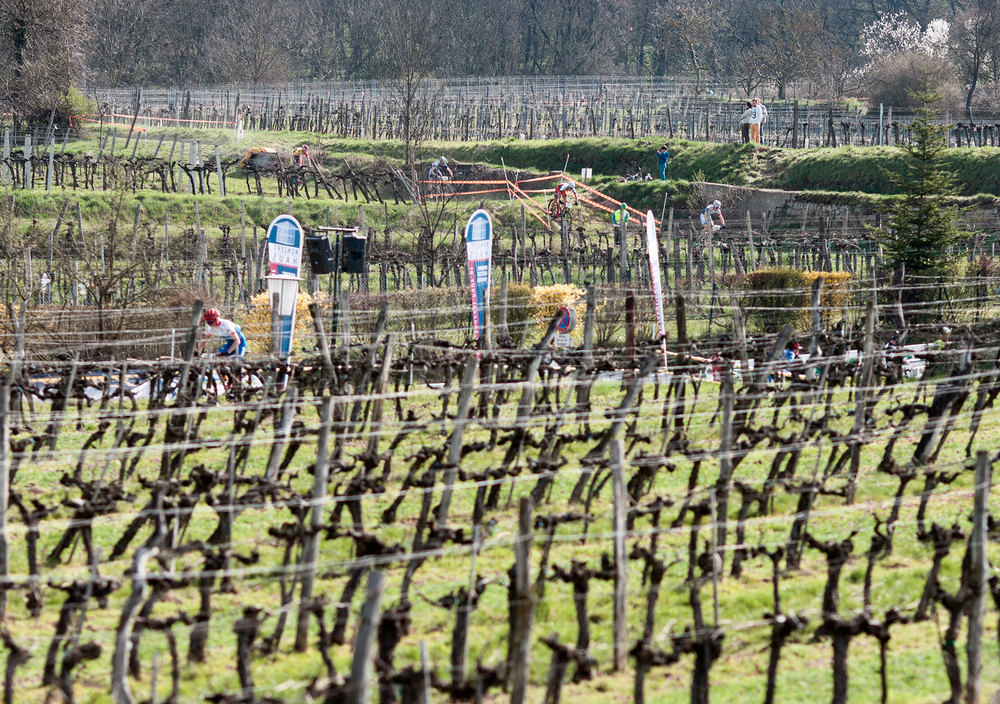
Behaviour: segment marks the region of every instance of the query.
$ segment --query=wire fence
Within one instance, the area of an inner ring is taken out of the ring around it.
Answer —
[[[429,79],[420,89],[428,97],[420,117],[428,139],[476,141],[507,138],[645,137],[654,135],[720,142],[740,141],[739,121],[746,99],[733,79],[708,79],[708,92],[695,90],[691,77],[573,77],[508,77],[452,79]],[[138,116],[140,125],[158,125],[235,128],[238,119],[246,129],[306,131],[338,137],[368,139],[399,139],[403,135],[396,84],[385,81],[349,81],[286,85],[212,87],[135,90],[91,88],[87,96],[99,104],[101,114],[124,120]],[[761,132],[764,144],[786,147],[898,144],[908,142],[912,110],[885,105],[849,107],[847,103],[798,99],[799,84],[790,85],[787,99],[768,102],[769,118]],[[948,141],[953,146],[995,146],[1000,144],[1000,116],[945,114],[939,118],[948,128]]]

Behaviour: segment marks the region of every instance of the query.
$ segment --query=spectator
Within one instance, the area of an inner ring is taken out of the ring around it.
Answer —
[[[760,103],[759,99],[755,97],[751,102],[751,108],[743,114],[748,116],[749,130],[749,137],[751,142],[761,143],[761,126],[766,119],[767,115],[766,108]]]
[[[295,164],[300,167],[305,167],[310,165],[310,156],[307,144],[301,146],[292,153],[295,159]]]
[[[659,165],[660,181],[666,181],[666,167],[670,154],[667,150],[667,146],[664,144],[658,149],[657,154]]]
[[[752,106],[751,102],[747,101],[745,104],[745,109],[741,115],[739,123],[740,127],[740,132],[742,144],[746,144],[750,141],[749,126],[749,117]]]
[[[612,212],[611,218],[613,223],[615,244],[617,245],[621,244],[623,240],[622,236],[630,216],[627,207],[627,203],[621,202],[618,209]]]

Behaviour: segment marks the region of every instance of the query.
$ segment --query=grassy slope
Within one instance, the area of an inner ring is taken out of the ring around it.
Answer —
[[[762,699],[769,629],[760,619],[772,606],[767,560],[749,560],[742,580],[725,579],[720,586],[720,615],[727,629],[723,655],[712,670],[712,699],[750,703]],[[778,701],[822,701],[830,698],[830,642],[810,640],[825,579],[825,564],[817,552],[806,549],[802,570],[781,582],[785,611],[808,610],[811,623],[805,635],[791,640],[781,661]],[[896,482],[869,469],[877,464],[882,448],[870,445],[863,449],[864,476],[856,505],[846,508],[838,497],[819,497],[811,529],[821,538],[843,537],[852,528],[860,529],[855,552],[841,579],[841,608],[858,609],[864,571],[863,550],[867,547],[873,511],[885,516]],[[232,625],[242,605],[252,601],[271,608],[279,601],[274,577],[252,574],[238,581],[235,594],[214,596],[208,663],[183,667],[182,696],[185,701],[199,700],[207,691],[234,690]],[[494,666],[505,654],[505,571],[512,561],[511,537],[516,530],[516,510],[496,513],[495,545],[481,553],[477,570],[493,582],[471,619],[470,660]],[[893,628],[889,664],[890,688],[894,701],[940,702],[947,690],[933,621]],[[876,566],[874,600],[876,615],[889,606],[912,603],[919,597],[931,550],[915,541],[914,517],[919,486],[907,492],[893,555]],[[590,704],[630,700],[632,669],[621,675],[610,674],[611,583],[594,582],[589,597],[593,651],[600,668],[596,680],[567,686],[566,701]],[[253,660],[255,680],[268,694],[285,685],[282,699],[300,702],[303,682],[323,673],[315,650],[302,656],[291,652],[289,631],[278,656]],[[105,645],[101,660],[84,668],[76,690],[81,702],[106,701],[108,660],[126,586],[112,597],[109,607],[90,611],[84,636]],[[24,700],[42,700],[38,676],[60,598],[52,594],[39,624],[28,617],[22,599],[12,599],[10,626],[16,640],[29,644],[35,656],[21,673]],[[439,673],[444,673],[454,614],[415,600],[412,631],[399,646],[396,661],[401,667],[419,660],[419,641],[426,638]],[[590,510],[596,518],[588,543],[578,542],[579,524],[560,527],[551,562],[566,566],[572,557],[596,564],[602,551],[609,549],[610,492],[606,489]],[[666,634],[681,630],[691,619],[683,565],[674,565],[667,571],[657,609],[656,645],[666,647]],[[570,586],[552,581],[535,615],[535,636],[556,632],[563,642],[572,642],[576,634]],[[263,565],[274,565],[281,556],[265,535],[265,527],[288,519],[287,512],[266,508],[249,510],[237,519],[234,541],[240,553],[259,548]],[[460,551],[431,561],[418,571],[415,585],[421,596],[434,600],[468,580],[469,558]],[[851,643],[851,702],[878,702],[878,645],[864,636]],[[690,657],[676,665],[653,670],[647,682],[647,701],[684,701],[690,678]],[[747,540],[775,545],[784,543],[796,496],[780,491],[775,496],[775,517],[752,519]],[[63,497],[57,479],[65,459],[25,465],[17,476],[16,488],[49,500]],[[337,576],[321,578],[317,592],[336,602],[343,584],[339,563],[352,557],[347,541],[325,541],[321,560]],[[152,652],[160,652],[160,697],[165,696],[167,660],[162,636],[147,633],[142,642],[143,678],[132,683],[137,692],[148,692]],[[634,562],[630,569],[629,632],[633,640],[641,631],[645,591],[640,584],[642,571]],[[538,514],[563,511],[578,465],[573,461],[561,472],[548,505],[538,507]],[[738,478],[758,484],[767,474],[774,449],[760,449],[739,465]],[[404,501],[398,525],[377,528],[384,540],[408,541],[419,501]],[[653,495],[681,495],[691,467],[681,460],[675,472],[660,472]],[[984,678],[989,692],[998,682],[995,621],[991,610],[987,623]],[[966,514],[968,506],[950,497],[931,500],[928,519],[949,522]],[[98,517],[94,535],[106,554],[123,529],[119,516]],[[194,588],[173,593],[156,611],[159,616],[196,608]],[[218,518],[203,505],[194,517],[186,539],[207,539]],[[406,466],[398,465],[386,495],[365,500],[365,517],[371,522],[389,502]],[[461,526],[469,520],[474,493],[462,485],[453,500],[453,523]],[[294,485],[305,493],[311,483],[307,467],[313,449],[310,443],[293,461]],[[536,688],[543,684],[550,653],[537,643],[533,646],[532,677]],[[64,510],[42,529],[41,555],[50,551],[67,516]],[[90,414],[82,431],[67,425],[59,447],[79,447],[97,420]],[[229,420],[225,405],[210,415],[205,429],[213,438],[226,434]],[[661,536],[663,555],[684,554],[687,537],[684,531]],[[962,457],[967,414],[941,460],[948,463]],[[639,432],[656,431],[659,402],[646,398]],[[57,567],[45,574],[79,575],[87,569],[83,550],[77,550],[70,565]],[[949,590],[955,588],[960,545],[945,562],[942,578]],[[710,448],[715,442],[715,430],[706,423],[693,428],[693,441]],[[196,459],[216,467],[225,464],[225,449],[209,449]],[[339,672],[347,671],[352,651],[347,644],[332,651]],[[384,604],[396,603],[401,569],[392,570]],[[595,398],[605,405],[617,398],[616,384],[595,388]],[[255,448],[250,472],[260,471],[268,451],[266,445]],[[101,571],[120,579],[129,565],[124,558]],[[969,489],[971,478],[967,472],[943,493]],[[187,649],[188,626],[176,627],[182,659]],[[567,454],[578,459],[589,447],[588,443],[571,443]],[[143,460],[140,474],[156,473],[156,454]],[[714,462],[702,466],[702,484],[715,481]],[[804,448],[800,466],[813,467],[815,447]],[[15,551],[13,573],[25,573],[24,552]],[[532,481],[518,482],[513,504],[530,490]],[[699,409],[707,420],[716,405],[706,397]],[[400,454],[404,456],[429,438],[413,438]],[[486,432],[472,426],[469,442],[485,439]],[[101,473],[98,461],[84,471],[86,478]],[[702,599],[710,612],[711,586],[702,590]],[[852,419],[844,415],[837,426],[846,431]],[[273,613],[262,632],[269,635],[274,626]],[[991,427],[996,412],[989,410],[984,427]],[[648,519],[638,519],[636,530],[646,530]],[[475,464],[489,461],[486,456],[473,455]],[[533,555],[536,561],[541,547],[539,535]],[[896,455],[902,460],[908,450],[899,447]],[[144,528],[135,544],[149,535]],[[540,701],[538,688],[530,700]]]
[[[502,140],[490,142],[427,142],[421,151],[420,166],[440,153],[458,161],[538,175],[566,168],[571,175],[586,166],[594,169],[592,186],[639,209],[651,208],[657,216],[665,206],[682,208],[696,205],[695,180],[807,191],[806,197],[813,201],[871,205],[894,191],[884,172],[899,169],[901,154],[893,148],[855,148],[788,150],[667,139],[671,155],[667,181],[619,182],[618,177],[635,166],[656,174],[655,148],[662,142],[659,138],[625,139],[589,138],[570,140]],[[398,141],[371,141],[316,138],[305,133],[251,133],[238,145],[227,130],[167,130],[158,156],[168,156],[175,137],[222,144],[222,158],[231,160],[249,146],[269,146],[290,151],[296,144],[311,142],[327,173],[341,168],[347,158],[360,170],[382,161],[402,166],[403,145]],[[52,192],[15,192],[15,213],[22,229],[37,219],[38,241],[45,240],[67,198],[80,202],[87,229],[106,227],[120,194],[61,189]],[[228,199],[207,195],[197,197],[202,226],[238,225],[241,201],[246,203],[247,224],[264,226],[278,213],[287,212],[289,200],[276,198],[276,187],[265,179],[266,198],[248,194],[244,176],[234,168],[227,177]],[[977,205],[989,207],[1000,193],[1000,148],[964,149],[951,149],[946,156],[948,164],[958,175],[961,192]],[[130,228],[136,203],[143,204],[143,221],[162,223],[165,210],[172,226],[192,227],[195,199],[183,194],[165,194],[150,190],[123,197],[118,220]],[[331,224],[356,224],[359,204],[322,198],[295,200],[292,211],[305,223],[323,224],[329,207]],[[413,206],[400,204],[388,207],[389,223],[394,227],[417,226]],[[490,208],[504,224],[520,221],[520,205],[490,199]],[[452,205],[446,222],[462,222],[479,202],[466,196]],[[366,209],[369,224],[384,228],[385,208],[374,203]],[[96,140],[82,140],[68,145],[68,151],[96,153]],[[151,155],[160,135],[151,130],[137,153]],[[583,210],[586,225],[602,225],[607,221],[604,212]],[[116,153],[124,150],[124,140],[117,141]],[[540,193],[534,200],[541,206],[546,198]]]

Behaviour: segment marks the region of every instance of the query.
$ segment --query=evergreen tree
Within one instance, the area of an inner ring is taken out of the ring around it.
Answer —
[[[949,274],[954,263],[946,248],[967,236],[957,227],[961,211],[949,201],[958,193],[955,174],[943,165],[942,156],[947,147],[945,127],[935,123],[936,112],[929,106],[940,98],[932,93],[915,93],[923,105],[910,127],[912,142],[899,147],[905,155],[902,172],[887,174],[902,194],[889,205],[888,230],[879,230],[878,237],[883,247],[887,263],[896,271],[904,269],[906,276],[937,276]]]

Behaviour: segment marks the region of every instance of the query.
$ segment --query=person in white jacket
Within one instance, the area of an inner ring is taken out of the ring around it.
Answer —
[[[751,106],[744,114],[747,118],[749,125],[750,142],[761,143],[761,125],[766,121],[767,115],[767,111],[758,98],[754,98],[751,102]]]

